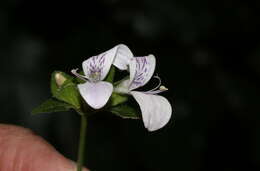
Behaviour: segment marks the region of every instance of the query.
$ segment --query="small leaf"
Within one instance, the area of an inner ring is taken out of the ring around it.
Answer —
[[[31,114],[33,115],[41,113],[49,113],[56,112],[67,111],[72,108],[73,108],[73,106],[69,104],[59,101],[55,99],[51,98],[52,99],[49,99],[44,102],[40,105],[32,110]]]
[[[51,82],[51,89],[53,97],[57,98],[57,99],[65,102],[69,104],[73,105],[74,108],[79,109],[80,109],[81,105],[81,97],[78,90],[76,85],[73,81],[73,77],[62,72],[56,71],[54,73],[53,71]],[[62,74],[66,80],[64,81],[62,85],[58,85],[57,83],[58,83],[56,79],[57,78],[56,75],[58,74]]]
[[[118,116],[125,119],[140,119],[141,114],[139,113],[141,112],[132,107],[128,105],[124,104],[123,105],[119,105],[111,108],[110,109],[109,111]]]
[[[68,103],[72,105],[76,108],[79,109],[81,106],[81,100],[80,102],[81,97],[75,84],[71,83],[67,83],[69,84],[64,85],[56,95],[55,97],[58,99]]]
[[[128,100],[128,96],[119,94],[117,93],[112,93],[111,97],[110,98],[110,104],[111,106],[115,106],[123,103],[127,101]]]
[[[113,83],[115,74],[115,67],[113,66],[111,66],[110,70],[106,78],[105,77],[105,81],[112,83]]]

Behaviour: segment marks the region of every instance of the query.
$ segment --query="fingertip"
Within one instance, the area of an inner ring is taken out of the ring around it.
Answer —
[[[33,170],[42,171],[77,171],[77,166],[75,162],[70,160],[66,158],[62,155],[52,146],[42,138],[34,134],[31,130],[11,125],[6,125],[0,124],[0,171],[4,170],[13,171],[35,171]],[[83,171],[89,171],[88,169],[84,168]]]

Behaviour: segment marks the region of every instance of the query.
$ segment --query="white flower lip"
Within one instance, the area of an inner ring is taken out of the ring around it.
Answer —
[[[111,83],[103,81],[96,82],[92,82],[88,81],[86,83],[78,85],[79,91],[82,96],[87,103],[93,108],[95,109],[99,109],[103,107],[107,102],[111,95],[113,90],[113,87]]]

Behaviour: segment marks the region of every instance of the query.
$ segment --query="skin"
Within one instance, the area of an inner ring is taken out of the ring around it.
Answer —
[[[75,163],[66,158],[56,151],[54,147],[53,147],[47,142],[42,138],[34,134],[31,130],[16,126],[12,125],[8,125],[0,124],[0,171],[76,171],[76,167]],[[84,171],[88,171],[86,168]]]

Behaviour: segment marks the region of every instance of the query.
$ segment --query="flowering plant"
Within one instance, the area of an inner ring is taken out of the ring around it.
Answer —
[[[72,76],[60,71],[54,71],[51,77],[51,87],[52,97],[33,110],[32,114],[66,111],[73,109],[81,116],[81,123],[80,138],[78,156],[78,171],[81,171],[84,159],[84,150],[87,122],[87,118],[93,114],[102,111],[108,111],[123,118],[138,119],[142,119],[145,127],[150,131],[154,131],[163,127],[170,120],[172,112],[172,108],[167,99],[157,94],[168,90],[167,88],[161,85],[161,80],[159,76],[154,76],[154,78],[159,80],[158,85],[153,89],[146,91],[138,91],[137,89],[147,84],[150,79],[153,78],[156,62],[155,57],[151,55],[139,57],[135,57],[128,47],[126,45],[120,44],[107,51],[95,56],[90,57],[82,63],[83,72],[78,72],[78,69],[72,69],[71,72],[74,76]],[[118,70],[126,71],[130,74],[121,80],[114,80],[115,72]],[[133,104],[129,103],[129,99],[135,98],[137,104]]]

